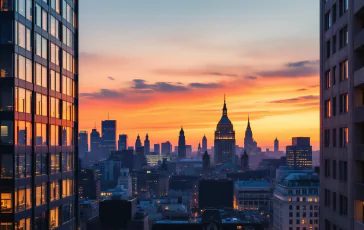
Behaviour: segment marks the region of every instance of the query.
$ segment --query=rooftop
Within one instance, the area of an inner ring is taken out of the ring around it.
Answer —
[[[270,183],[267,181],[258,180],[254,181],[238,181],[234,183],[239,187],[248,187],[252,188],[252,187],[256,188],[254,187],[266,188],[270,188]]]

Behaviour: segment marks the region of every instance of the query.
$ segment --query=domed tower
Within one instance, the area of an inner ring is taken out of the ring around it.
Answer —
[[[178,156],[181,160],[182,159],[186,158],[186,144],[184,132],[183,127],[181,127],[179,138],[178,145]]]
[[[230,162],[235,163],[235,132],[232,124],[228,117],[227,113],[227,109],[225,97],[224,98],[224,103],[222,112],[222,116],[218,124],[215,132],[214,149],[214,157],[215,165],[217,165],[221,164],[225,162]]]
[[[206,150],[202,158],[203,162],[203,172],[205,172],[209,171],[210,167],[210,157],[207,151]]]
[[[249,170],[249,157],[246,151],[245,149],[243,155],[241,155],[241,168],[244,172],[245,171]]]

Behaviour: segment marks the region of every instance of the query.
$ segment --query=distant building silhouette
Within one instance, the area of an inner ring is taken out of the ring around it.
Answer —
[[[181,128],[179,137],[178,146],[178,157],[181,159],[186,158],[187,153],[186,146],[186,142],[183,128]]]
[[[150,153],[150,142],[148,134],[146,134],[146,137],[144,143],[144,155],[149,155]]]
[[[249,157],[245,149],[244,152],[241,156],[241,167],[243,171],[245,171],[249,170]]]
[[[128,136],[126,134],[123,134],[119,135],[118,145],[118,149],[119,151],[126,150],[127,148],[127,140]]]
[[[207,139],[205,135],[204,136],[202,139],[202,152],[203,154],[206,150],[207,152]]]
[[[100,134],[96,129],[92,129],[92,131],[90,135],[90,145],[91,149],[90,149],[92,154],[94,155],[96,154],[100,154],[102,150],[102,140]]]
[[[109,152],[113,151],[116,151],[116,120],[106,120],[102,121],[102,142],[104,150]]]
[[[201,144],[199,142],[198,146],[197,155],[196,153],[197,158],[200,158],[202,154],[203,153],[201,148]]]
[[[274,141],[274,152],[279,152],[279,140],[276,138]]]
[[[160,150],[160,144],[154,144],[154,151],[156,154],[160,154],[161,153]]]
[[[222,116],[218,124],[217,123],[217,128],[215,132],[214,149],[214,157],[215,165],[221,164],[225,162],[230,162],[234,163],[235,161],[235,153],[236,149],[235,144],[236,143],[235,138],[235,132],[232,124],[228,117],[227,112],[226,102],[224,97],[224,103]]]
[[[136,150],[141,147],[142,147],[142,144],[139,134],[138,134],[135,144],[135,150]]]
[[[172,149],[172,146],[170,142],[168,141],[166,142],[165,142],[161,144],[162,146],[162,154],[166,154],[171,153]]]
[[[205,153],[204,153],[202,158],[203,162],[202,168],[203,166],[203,172],[208,172],[210,169],[210,156],[206,150]]]
[[[261,152],[260,148],[258,148],[257,143],[254,139],[253,137],[253,133],[251,128],[250,119],[248,115],[248,122],[247,127],[245,132],[244,145],[244,149],[248,152],[246,153],[250,155],[253,154],[255,155]]]

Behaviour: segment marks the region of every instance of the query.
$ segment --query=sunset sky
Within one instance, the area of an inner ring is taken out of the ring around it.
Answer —
[[[180,126],[184,126],[187,144],[191,144],[195,150],[202,137],[206,133],[209,148],[213,145],[213,134],[222,112],[224,92],[226,94],[228,114],[234,126],[238,146],[242,146],[249,113],[254,137],[261,148],[273,148],[273,140],[278,137],[282,151],[293,136],[309,136],[314,149],[318,149],[319,137],[319,0],[296,1],[288,0],[185,0],[181,1],[163,0],[105,0],[80,1],[80,85],[80,129],[89,131],[96,126],[101,132],[101,121],[108,118],[117,120],[117,132],[129,134],[128,145],[133,146],[138,132],[144,141],[145,133],[149,133],[151,144],[171,141],[174,147],[177,143]]]

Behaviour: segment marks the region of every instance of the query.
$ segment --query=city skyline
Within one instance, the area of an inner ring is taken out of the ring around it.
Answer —
[[[248,113],[254,128],[255,138],[263,149],[267,147],[273,148],[273,141],[277,135],[283,147],[290,144],[292,136],[310,136],[314,150],[319,148],[319,51],[318,34],[319,22],[315,19],[319,17],[318,2],[313,0],[301,2],[276,1],[252,2],[233,1],[228,5],[217,1],[201,2],[184,1],[178,2],[159,1],[151,3],[142,3],[110,0],[101,6],[95,0],[90,0],[86,4],[80,3],[85,10],[80,14],[80,20],[84,26],[80,36],[83,41],[80,48],[81,74],[89,77],[81,79],[80,88],[80,130],[86,130],[90,133],[96,122],[106,119],[109,112],[111,119],[116,119],[118,124],[117,135],[125,133],[133,139],[139,134],[150,133],[152,143],[164,143],[167,136],[173,145],[177,145],[179,128],[182,124],[185,130],[187,143],[197,146],[205,133],[211,145],[216,121],[220,115],[222,94],[226,93],[230,111],[229,115],[235,127],[237,145],[243,146],[244,136]],[[108,34],[100,44],[93,28],[98,28],[97,34]],[[270,18],[270,26],[266,27],[266,21],[261,15]],[[98,20],[93,18],[97,12]]]

